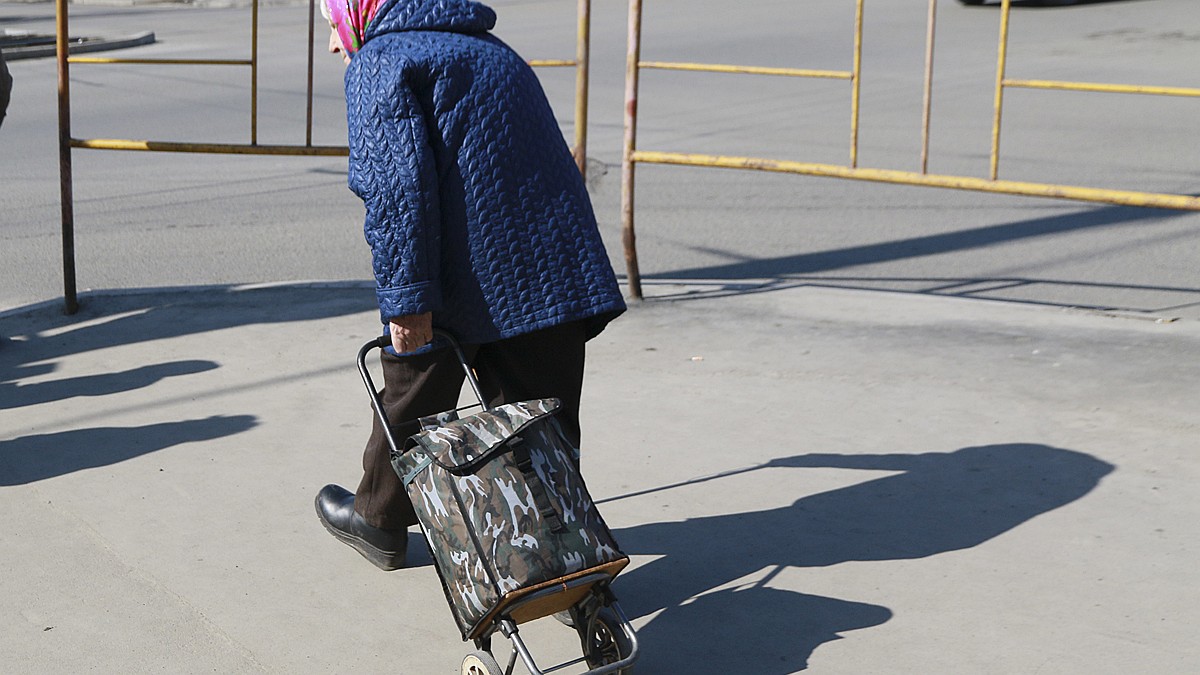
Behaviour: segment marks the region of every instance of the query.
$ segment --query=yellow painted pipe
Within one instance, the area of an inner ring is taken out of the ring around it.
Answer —
[[[587,175],[587,150],[590,74],[590,44],[591,0],[578,0],[577,11],[576,78],[574,134],[573,154],[578,169],[585,179]]]
[[[694,63],[680,62],[667,62],[643,61],[638,64],[641,69],[649,69],[742,74],[748,74],[850,80],[853,76],[852,72],[786,68]]]
[[[1060,185],[929,174],[893,170],[856,168],[834,165],[745,157],[644,151],[635,151],[631,160],[638,162],[687,166],[740,169],[830,177],[919,186],[936,187],[1026,196],[1053,198],[1131,206],[1200,211],[1200,197],[1181,195],[1105,189]]]
[[[117,139],[71,139],[70,143],[71,147],[91,149],[110,150],[168,152],[214,154],[260,155],[319,156],[330,156],[339,157],[348,156],[348,148],[343,146],[309,146],[205,143],[171,142]]]
[[[179,65],[225,65],[248,66],[252,65],[252,61],[246,60],[202,59],[158,59],[150,58],[140,59],[89,57],[70,57],[70,63],[104,64],[156,64]]]
[[[526,62],[532,67],[574,67],[578,65],[576,60],[530,60]]]
[[[998,61],[994,102],[994,113],[989,177],[994,181],[998,178],[999,149],[1003,99],[1007,54],[1011,0],[1002,0]]]
[[[1200,97],[1200,89],[1194,88],[1114,84],[1060,81],[1004,79],[1003,86],[1034,89],[1137,94],[1190,97]]]
[[[930,138],[935,42],[937,0],[929,0],[927,23],[926,58],[923,99],[921,156],[920,161],[921,173],[927,173],[928,169]]]
[[[857,166],[858,160],[858,148],[862,60],[864,0],[857,0],[856,6],[854,48],[852,79],[851,114],[850,165]]]

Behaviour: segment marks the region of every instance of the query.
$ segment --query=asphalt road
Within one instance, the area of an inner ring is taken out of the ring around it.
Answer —
[[[649,285],[671,279],[817,284],[1115,309],[1159,317],[1200,318],[1200,214],[795,176],[641,165],[638,174],[638,231],[641,267]],[[74,189],[79,289],[150,288],[250,282],[369,279],[368,257],[360,232],[361,206],[344,185],[344,160],[76,151]],[[1177,193],[1198,191],[1195,99],[1014,90],[1006,97],[1001,178]],[[849,157],[850,88],[847,82],[653,71],[642,76],[642,149],[706,152],[845,164]],[[1192,0],[1117,0],[1059,8],[1017,8],[1012,17],[1010,77],[1194,86],[1200,30]],[[0,139],[0,307],[13,308],[56,298],[62,293],[54,62],[41,58],[11,63],[17,87]],[[704,0],[647,2],[643,58],[846,70],[852,62],[853,2],[769,0],[740,4]],[[71,72],[74,136],[244,143],[249,140],[249,73],[243,67],[75,65]],[[919,168],[926,9],[923,3],[871,0],[865,15],[859,166],[910,170]],[[932,173],[984,176],[988,170],[999,11],[944,1],[939,7],[930,167]],[[73,33],[116,37],[153,29],[159,42],[124,52],[130,56],[234,58],[249,54],[249,11],[243,8],[85,5],[72,8]],[[619,174],[626,9],[623,2],[600,0],[594,8],[590,146],[593,198],[615,265],[620,272]],[[306,8],[293,5],[262,9],[258,142],[295,143],[304,141]],[[573,54],[574,2],[500,2],[497,32],[530,58],[568,58]],[[326,38],[318,30],[314,143],[341,144],[345,134],[338,61],[319,52]],[[0,22],[6,30],[53,31],[53,4],[0,4]],[[569,69],[546,69],[542,77],[569,134],[574,79]]]

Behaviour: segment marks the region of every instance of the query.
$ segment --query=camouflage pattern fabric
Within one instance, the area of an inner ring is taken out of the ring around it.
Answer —
[[[410,437],[403,453],[392,460],[396,473],[402,478],[426,534],[450,604],[465,639],[478,632],[480,622],[508,593],[625,558],[598,512],[577,469],[578,451],[566,440],[554,415],[560,404],[553,398],[504,405],[459,419],[445,413],[441,420],[422,420],[439,425]]]

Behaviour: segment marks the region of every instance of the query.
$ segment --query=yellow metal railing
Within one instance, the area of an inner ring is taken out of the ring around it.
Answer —
[[[1011,6],[1011,0],[1002,0],[1000,33],[990,165],[990,178],[996,181],[998,174],[1003,98],[1005,88],[1020,88],[1050,90],[1192,97],[1200,97],[1200,88],[1171,87],[1025,79],[1011,79],[1006,77]],[[1191,198],[1180,206],[1166,206],[1156,203],[1134,203],[1129,205],[1200,210],[1200,199]],[[1157,201],[1161,195],[1147,195],[1151,201]]]
[[[751,74],[853,80],[854,73],[847,71],[812,70],[789,68],[727,65],[717,64],[683,63],[641,61],[638,66],[642,69],[653,69],[742,74]]]
[[[69,57],[69,63],[112,64],[149,64],[190,65],[223,65],[254,66],[254,60],[204,59],[140,59],[118,58],[88,57]]]
[[[862,44],[863,0],[856,0],[855,32],[852,71],[802,69],[794,68],[678,62],[641,61],[641,44],[643,0],[630,0],[627,43],[625,125],[622,180],[622,235],[630,294],[635,300],[643,297],[636,251],[636,235],[634,227],[634,204],[635,166],[638,162],[703,166],[719,166],[717,157],[708,155],[657,153],[637,151],[637,114],[641,70],[649,69],[808,78],[849,80],[852,85],[850,135],[850,167],[856,166],[858,159],[858,137]],[[750,168],[755,160],[747,159],[744,168]]]
[[[109,139],[72,139],[72,147],[88,149],[164,152],[212,154],[260,155],[307,156],[348,156],[347,146],[280,145],[199,143],[193,142],[170,142],[139,140]]]
[[[304,145],[265,145],[257,143],[258,117],[258,68],[259,0],[251,0],[251,54],[249,59],[196,59],[73,57],[69,55],[69,21],[68,0],[55,0],[58,85],[60,188],[62,212],[62,232],[65,312],[73,315],[78,309],[74,238],[72,149],[249,155],[307,156],[349,156],[347,146],[317,146],[312,143],[313,117],[313,76],[315,29],[315,0],[308,0],[307,104]],[[124,139],[74,138],[71,133],[69,64],[129,64],[215,66],[237,66],[250,68],[250,138],[248,144],[178,142]],[[576,69],[575,113],[573,154],[579,171],[586,176],[586,158],[591,16],[591,0],[577,0],[577,33],[575,58],[568,60],[529,60],[531,67],[572,67]]]
[[[1003,180],[997,179],[1004,89],[1008,87],[1200,97],[1200,89],[1170,87],[1007,79],[1006,70],[1011,0],[1003,0],[989,178],[927,174],[928,165],[937,0],[928,1],[928,14],[920,172],[858,167],[859,100],[862,62],[864,0],[855,0],[853,63],[851,72],[727,65],[653,62],[641,61],[642,0],[629,0],[625,125],[622,176],[622,234],[630,296],[635,299],[642,298],[634,222],[636,164],[643,163],[753,170],[996,193],[1064,199],[1130,206],[1193,210],[1200,210],[1200,198],[1193,196]],[[850,159],[847,166],[758,158],[689,153],[644,151],[637,148],[638,103],[641,70],[649,68],[727,73],[846,79],[852,81]]]

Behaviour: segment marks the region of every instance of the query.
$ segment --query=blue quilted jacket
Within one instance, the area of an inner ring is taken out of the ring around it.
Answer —
[[[366,204],[365,235],[371,247],[381,319],[433,311],[435,326],[449,329],[466,343],[485,343],[576,320],[590,320],[592,336],[625,308],[611,265],[600,238],[587,191],[536,76],[519,55],[489,32],[496,20],[492,8],[469,0],[393,0],[384,3],[367,29],[364,45],[353,57],[345,77],[350,147],[349,186]]]

